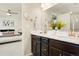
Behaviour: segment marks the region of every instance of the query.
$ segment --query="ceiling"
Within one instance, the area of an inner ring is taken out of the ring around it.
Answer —
[[[21,4],[19,3],[0,3],[0,16],[3,15],[1,16],[5,15],[4,16],[7,14],[10,14],[11,13],[12,14],[14,15],[14,13],[21,13]],[[10,13],[7,11],[10,10],[12,11]]]
[[[52,7],[47,9],[46,11],[49,11],[51,13],[52,12],[60,14],[72,12],[73,13],[79,14],[79,3],[60,3],[56,4],[56,5]]]
[[[19,3],[0,3],[0,9],[3,9],[1,8],[6,9],[10,9],[8,8],[14,9],[12,8],[16,9],[20,9],[21,8],[21,4]]]

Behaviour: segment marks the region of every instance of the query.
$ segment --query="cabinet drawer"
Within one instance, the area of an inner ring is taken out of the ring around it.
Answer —
[[[41,39],[43,43],[49,44],[48,43],[48,38],[42,37]]]
[[[31,34],[31,39],[36,40],[42,38],[40,36],[32,35]]]
[[[70,53],[75,55],[79,55],[79,45],[74,44],[66,42],[60,41],[53,39],[52,39],[48,42],[50,42],[50,45],[62,50]]]

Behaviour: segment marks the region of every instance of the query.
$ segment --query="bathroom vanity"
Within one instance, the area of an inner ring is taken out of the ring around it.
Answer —
[[[32,49],[31,49],[34,56],[79,56],[79,38],[69,38],[57,36],[50,36],[49,34],[49,36],[46,34],[40,34],[32,32],[31,37],[32,43],[31,41],[32,45]]]

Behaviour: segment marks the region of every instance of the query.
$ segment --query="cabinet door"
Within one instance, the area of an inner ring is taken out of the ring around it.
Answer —
[[[50,47],[49,51],[49,55],[52,56],[62,56],[62,51],[54,47]]]
[[[48,56],[48,38],[42,37],[41,40],[41,55],[44,56]]]
[[[32,35],[31,38],[31,50],[34,56],[35,54],[36,56],[36,40],[34,35]]]
[[[79,45],[71,43],[60,41],[54,39],[50,39],[52,40],[49,40],[49,45],[59,49],[67,52],[71,54],[72,56],[72,54],[78,56],[79,56]]]
[[[43,55],[48,56],[48,45],[44,43],[42,43],[41,50],[41,54],[45,54]]]
[[[40,37],[38,36],[32,35],[32,46],[31,44],[32,48],[32,51],[33,55],[39,56],[40,54]]]
[[[62,56],[74,56],[74,55],[64,51],[62,51]]]
[[[33,37],[32,40],[32,51],[33,55],[36,55],[36,39],[35,41]]]
[[[40,48],[41,50],[40,46],[41,42],[40,44],[40,39],[39,37],[36,41],[36,55],[39,56],[40,56],[41,53]]]

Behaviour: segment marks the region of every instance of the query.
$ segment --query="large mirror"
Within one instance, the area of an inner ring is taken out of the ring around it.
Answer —
[[[79,31],[79,4],[77,3],[56,3],[58,4],[53,3],[51,4],[47,4],[45,5],[44,3],[43,9],[43,13],[45,17],[45,22],[49,22],[51,20],[51,16],[54,16],[52,15],[56,16],[56,20],[60,20],[66,24],[62,30],[66,30],[64,31],[70,30]],[[46,7],[47,5],[47,9]],[[49,6],[49,7],[48,8],[48,6]]]

